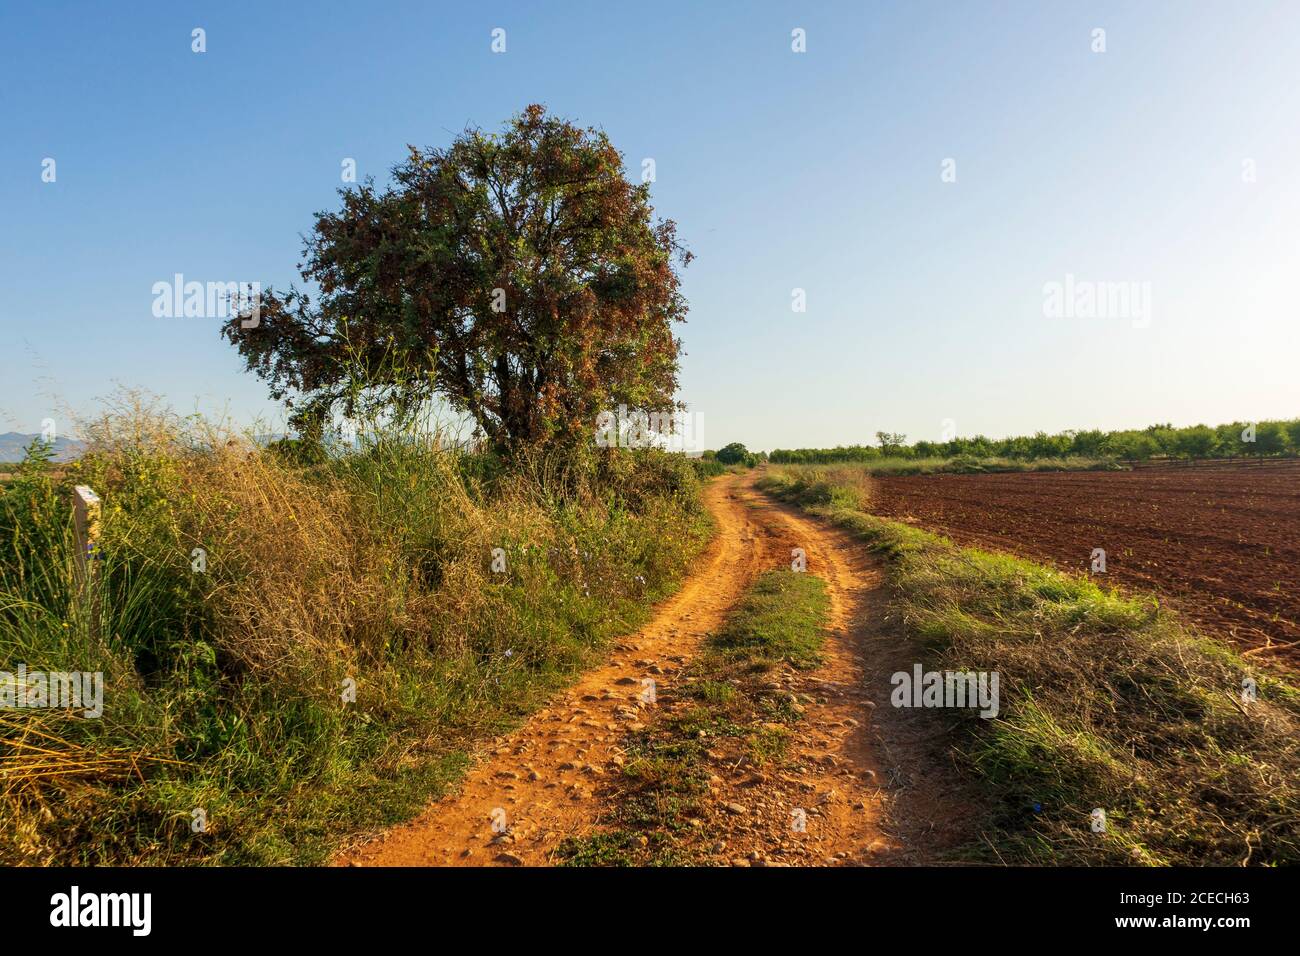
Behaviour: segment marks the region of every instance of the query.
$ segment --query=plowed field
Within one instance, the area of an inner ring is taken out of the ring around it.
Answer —
[[[1243,646],[1300,659],[1300,462],[1149,467],[1123,472],[1030,473],[888,477],[875,479],[872,512],[942,532],[959,542],[1015,553],[1073,570],[1088,570],[1094,548],[1106,550],[1106,582],[1157,592],[1208,632],[1229,638]]]

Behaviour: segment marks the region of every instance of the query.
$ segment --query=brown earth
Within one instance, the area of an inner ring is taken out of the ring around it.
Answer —
[[[1106,551],[1105,582],[1156,592],[1213,635],[1225,637],[1255,652],[1276,653],[1294,662],[1300,655],[1300,462],[1283,462],[1138,468],[1130,472],[1027,473],[885,477],[872,479],[871,513],[925,527],[966,544],[1010,552],[1072,570],[1089,570],[1093,548]]]
[[[734,866],[919,865],[953,861],[943,854],[969,841],[983,807],[948,766],[947,726],[939,712],[890,708],[891,675],[923,659],[922,652],[890,616],[882,564],[851,534],[753,491],[747,484],[737,495],[763,525],[774,529],[780,543],[777,567],[787,564],[793,547],[806,551],[808,571],[825,580],[831,605],[822,665],[808,672],[786,667],[773,684],[807,702],[801,719],[790,726],[789,758],[772,771],[749,766],[738,755],[714,754],[713,807],[700,822],[714,842],[709,864]],[[805,810],[806,831],[792,832],[790,813],[795,809]],[[731,813],[728,805],[740,805],[746,813]]]
[[[822,525],[753,491],[751,476],[724,475],[707,486],[704,499],[717,521],[718,535],[679,593],[658,607],[652,624],[616,645],[613,655],[510,734],[495,741],[479,756],[458,791],[430,805],[422,815],[338,856],[339,865],[548,865],[563,838],[591,833],[602,813],[606,781],[623,765],[622,740],[672,706],[675,679],[760,571],[789,565],[793,547],[806,550],[809,571],[826,580],[832,606],[823,666],[810,672],[785,672],[783,686],[812,700],[795,728],[789,765],[766,776],[718,755],[708,825],[717,863],[817,865],[893,861],[912,830],[886,831],[893,799],[876,759],[880,733],[871,696],[884,703],[888,687],[881,665],[866,660],[864,648],[883,641],[881,575],[874,559],[842,531]],[[923,790],[905,769],[886,774],[901,793]],[[806,832],[792,833],[791,808],[807,808]],[[643,679],[655,680],[659,704],[640,700]]]
[[[883,579],[875,560],[845,532],[823,525],[752,490],[748,484],[736,494],[755,520],[777,540],[777,557],[767,567],[789,567],[795,547],[804,549],[808,572],[824,579],[830,604],[823,664],[805,672],[787,666],[771,678],[769,689],[807,701],[801,719],[789,726],[788,759],[774,768],[754,766],[744,754],[710,750],[710,808],[696,821],[711,843],[705,862],[715,865],[783,866],[838,865],[880,862],[898,846],[885,832],[886,795],[875,756],[877,745],[874,712],[886,695],[868,692],[862,645],[868,631],[878,624],[883,606]],[[667,714],[690,703],[669,695],[660,708]],[[793,814],[803,813],[802,829],[795,828]]]

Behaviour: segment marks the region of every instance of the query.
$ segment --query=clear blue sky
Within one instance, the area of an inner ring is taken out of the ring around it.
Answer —
[[[181,410],[226,410],[240,419],[277,414],[261,382],[246,374],[211,320],[153,318],[151,285],[172,276],[289,285],[313,211],[334,207],[344,157],[382,183],[408,143],[442,146],[469,123],[492,129],[530,102],[609,133],[636,177],[645,156],[656,160],[655,204],[698,257],[683,275],[692,313],[686,325],[681,397],[702,415],[707,445],[737,440],[762,449],[869,441],[878,428],[935,439],[948,418],[962,435],[1300,416],[1300,4],[1267,2],[617,3],[309,2],[7,3],[0,7],[0,271],[0,430],[39,431],[42,418],[93,408],[117,383],[149,388]],[[1152,321],[1045,317],[1043,285],[1065,279],[1150,282]],[[191,53],[192,28],[207,30],[207,53]],[[507,53],[490,52],[492,28],[506,29]],[[791,289],[806,289],[807,312],[791,312]],[[791,52],[793,28],[807,30],[807,53]],[[57,160],[57,182],[41,182],[43,158]],[[941,162],[956,159],[957,182],[941,182]],[[1095,27],[1106,29],[1106,53],[1091,52]],[[1243,182],[1244,160],[1255,162],[1256,182]]]

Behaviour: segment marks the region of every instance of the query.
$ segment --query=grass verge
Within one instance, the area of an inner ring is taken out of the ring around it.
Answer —
[[[927,669],[1000,673],[1000,715],[985,721],[973,710],[954,710],[949,742],[958,768],[989,798],[983,832],[958,854],[968,859],[1027,864],[1268,865],[1300,863],[1300,697],[1293,674],[1257,669],[1224,644],[1190,630],[1153,598],[1127,596],[1101,588],[1086,577],[1062,573],[1014,557],[961,547],[933,534],[858,511],[853,489],[776,472],[759,479],[760,488],[854,532],[867,546],[887,557],[893,602],[906,636],[916,641]],[[1095,833],[1092,822],[1097,809],[1104,811],[1104,829]]]
[[[782,468],[814,475],[829,471],[841,474],[852,470],[870,476],[897,476],[947,473],[964,474],[1015,472],[1116,471],[1129,470],[1129,466],[1113,458],[1097,458],[1078,456],[1070,456],[1029,459],[962,455],[953,457],[924,457],[916,458],[886,457],[862,461],[797,464],[783,464]]]
[[[711,533],[692,468],[680,455],[619,451],[506,466],[488,454],[465,454],[429,435],[374,433],[353,448],[328,452],[285,443],[269,449],[198,422],[131,405],[89,426],[90,449],[79,461],[54,469],[45,454],[30,457],[0,496],[0,672],[102,672],[104,715],[95,720],[50,707],[0,709],[0,864],[309,864],[323,862],[346,837],[409,817],[463,771],[474,742],[508,730],[594,659],[610,639],[639,627],[656,601],[672,592]],[[73,484],[89,484],[104,502],[93,600],[81,600],[69,503]]]
[[[609,809],[595,833],[566,840],[556,851],[563,864],[575,866],[670,866],[697,864],[705,854],[709,816],[717,811],[710,762],[722,751],[757,769],[783,763],[790,727],[803,713],[803,705],[771,679],[772,672],[784,666],[807,670],[818,666],[829,602],[823,580],[810,574],[777,569],[759,576],[719,631],[708,638],[699,656],[684,670],[676,699],[662,700],[673,705],[670,713],[625,740],[622,770],[600,795]]]

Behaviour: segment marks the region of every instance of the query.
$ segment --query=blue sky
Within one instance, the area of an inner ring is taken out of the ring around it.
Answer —
[[[118,385],[146,387],[178,408],[276,420],[278,412],[209,319],[154,318],[152,284],[182,272],[187,279],[290,284],[313,212],[335,206],[343,158],[382,183],[408,144],[444,145],[468,124],[493,128],[532,101],[581,124],[603,126],[637,177],[644,157],[656,160],[655,204],[698,258],[683,273],[690,305],[680,395],[700,415],[709,447],[735,440],[763,449],[870,441],[879,428],[936,440],[948,419],[962,435],[1300,417],[1300,4],[1256,2],[1027,3],[352,3],[306,3],[57,3],[0,6],[0,270],[0,430],[39,431],[42,419],[89,412]],[[1045,283],[1079,281],[1150,283],[1150,319],[1046,316]],[[191,52],[193,28],[206,29],[207,53]],[[491,30],[505,29],[507,52],[491,53]],[[791,51],[792,29],[806,30],[807,53]],[[791,311],[794,288],[806,291],[807,312]],[[56,160],[57,181],[42,182],[44,158]],[[1094,28],[1105,29],[1106,52],[1092,52]],[[956,161],[956,182],[940,177],[947,158]]]

